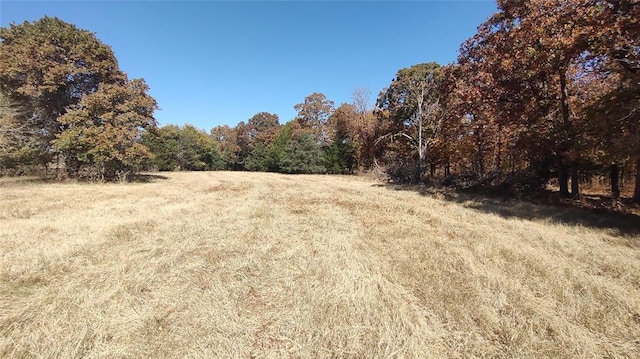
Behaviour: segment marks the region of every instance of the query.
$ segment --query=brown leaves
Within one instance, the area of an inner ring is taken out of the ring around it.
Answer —
[[[107,171],[115,171],[121,168],[137,165],[150,154],[145,147],[137,142],[143,130],[157,125],[152,113],[157,107],[155,100],[146,93],[147,87],[143,80],[135,79],[122,85],[103,84],[96,92],[84,96],[80,103],[67,111],[64,115],[59,118],[60,123],[66,125],[66,129],[59,133],[54,143],[56,149],[76,158],[83,163],[90,166],[96,165]]]
[[[296,104],[294,107],[298,114],[295,120],[303,131],[310,134],[321,144],[328,144],[331,140],[327,128],[329,117],[334,110],[334,102],[327,99],[325,95],[321,93],[314,93],[304,98],[304,103]]]
[[[110,47],[100,42],[92,33],[77,28],[56,18],[45,17],[32,23],[27,22],[0,29],[0,79],[1,89],[10,99],[18,102],[36,116],[37,120],[30,124],[32,136],[40,137],[38,141],[44,145],[39,150],[48,155],[64,153],[67,161],[66,168],[73,172],[84,166],[97,166],[102,175],[108,175],[138,163],[146,151],[137,143],[143,130],[157,125],[152,113],[158,108],[155,100],[147,94],[148,88],[142,79],[128,80],[125,74],[119,70],[117,62]]]

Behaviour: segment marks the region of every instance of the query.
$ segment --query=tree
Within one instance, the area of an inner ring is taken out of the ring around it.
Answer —
[[[354,153],[352,143],[349,138],[343,137],[335,137],[333,141],[329,145],[324,148],[324,165],[328,173],[339,174],[351,173],[354,165]]]
[[[418,157],[414,166],[415,170],[413,180],[418,181],[422,178],[428,151],[438,135],[442,124],[439,101],[440,65],[432,62],[415,65],[409,68],[399,70],[390,86],[382,91],[377,102],[377,109],[381,120],[386,122],[386,133],[379,139],[388,141],[395,140],[405,141],[409,147],[413,148]]]
[[[268,170],[274,172],[282,172],[282,161],[286,154],[289,148],[293,134],[292,123],[288,123],[282,126],[281,126],[272,143],[267,148],[267,162]]]
[[[247,123],[247,131],[246,133],[247,139],[250,144],[261,143],[267,146],[272,142],[280,127],[278,115],[265,112],[261,112],[254,115]]]
[[[0,29],[0,91],[19,107],[25,109],[24,115],[14,118],[32,137],[32,141],[38,144],[39,159],[49,160],[61,154],[70,175],[75,175],[81,167],[97,165],[104,176],[112,176],[118,173],[126,173],[135,167],[139,156],[146,157],[146,148],[135,140],[142,130],[156,125],[151,113],[156,109],[155,101],[146,94],[147,87],[142,80],[128,80],[126,76],[118,67],[116,59],[110,47],[100,42],[92,33],[77,28],[56,18],[45,17],[33,23],[27,22]],[[103,142],[89,143],[87,138],[75,136],[88,136],[94,140]]]
[[[250,130],[245,122],[241,121],[235,126],[234,130],[237,149],[235,162],[236,162],[234,169],[240,169],[244,168],[244,164],[245,160],[249,155],[251,151],[250,145],[252,141],[249,135]]]
[[[329,173],[339,173],[350,172],[353,170],[356,154],[358,134],[357,129],[359,115],[356,111],[356,106],[351,104],[343,103],[333,112],[329,119],[329,125],[332,141],[324,148],[325,152],[325,164]]]
[[[142,142],[150,148],[153,158],[151,162],[151,166],[163,171],[185,170],[186,171],[197,171],[217,169],[220,167],[220,156],[215,148],[213,140],[206,132],[190,124],[186,124],[181,127],[174,125],[170,125],[164,126],[154,131],[147,132],[144,136]]]
[[[41,144],[33,132],[34,127],[32,122],[36,120],[35,116],[29,112],[29,110],[14,103],[6,96],[0,92],[0,171],[4,168],[20,171],[21,164],[38,163],[46,163],[51,159],[46,156],[42,156]]]
[[[293,108],[299,112],[293,122],[299,127],[301,131],[311,134],[312,138],[320,145],[327,145],[331,140],[327,127],[329,118],[334,109],[334,102],[327,99],[325,95],[321,93],[314,93],[304,98],[304,103],[296,104]]]
[[[266,149],[273,141],[279,129],[279,118],[276,114],[272,114],[265,112],[261,112],[256,114],[245,123],[241,121],[236,127],[238,145],[240,149],[239,162],[243,164],[244,168],[250,170],[255,171],[266,170],[266,164],[264,156],[266,156]],[[247,167],[247,160],[250,163]]]
[[[507,143],[516,143],[519,150],[524,152],[530,167],[543,169],[553,158],[562,196],[569,196],[568,181],[571,177],[571,194],[579,195],[579,171],[595,161],[624,161],[625,150],[636,147],[632,128],[637,128],[637,122],[630,126],[621,124],[625,120],[611,122],[612,118],[626,119],[633,118],[637,91],[632,84],[639,82],[635,74],[640,68],[638,44],[640,29],[637,19],[640,14],[640,6],[636,1],[582,0],[533,0],[529,1],[498,1],[499,11],[479,27],[478,34],[463,43],[459,60],[465,77],[471,79],[468,88],[479,90],[480,95],[489,105],[488,111],[502,133],[508,133]],[[612,98],[618,99],[615,105],[607,100]]]
[[[217,126],[211,129],[211,136],[214,142],[214,146],[221,158],[223,163],[225,163],[225,169],[242,169],[240,153],[242,152],[237,139],[237,130],[227,125],[223,125],[221,126]]]
[[[598,153],[607,153],[606,159],[612,161],[617,168],[617,163],[631,162],[635,167],[635,185],[632,199],[640,204],[640,45],[640,24],[637,20],[640,16],[640,3],[632,0],[612,1],[595,1],[588,14],[587,19],[597,31],[597,36],[590,38],[590,67],[597,76],[592,76],[589,94],[596,94],[588,104],[586,113],[599,125],[599,129],[606,135],[601,137]],[[617,175],[612,171],[612,178]],[[616,189],[613,182],[612,189]]]
[[[265,172],[269,170],[269,162],[268,149],[266,145],[262,142],[258,142],[252,146],[251,151],[247,157],[244,161],[244,166],[246,170],[253,171],[260,171]]]
[[[67,128],[56,135],[56,139],[52,141],[54,149],[64,154],[68,173],[74,175],[82,169],[88,170],[92,176],[97,176],[101,179],[118,177],[125,180],[128,174],[137,170],[145,159],[150,156],[148,148],[139,141],[144,130],[153,128],[157,125],[152,113],[157,109],[156,101],[146,93],[149,87],[140,78],[120,84],[102,84],[96,92],[84,95],[77,105],[69,106],[64,114],[58,118],[58,122]]]
[[[289,145],[280,161],[280,168],[282,172],[293,174],[314,174],[327,172],[324,163],[324,155],[321,147],[313,136],[308,133],[300,133],[291,138]]]
[[[178,169],[179,165],[176,156],[181,128],[175,125],[167,125],[145,132],[142,137],[142,143],[149,148],[152,156],[151,157],[146,165],[147,170],[172,171]]]
[[[353,111],[347,110],[345,116],[345,130],[351,140],[351,146],[354,153],[354,166],[359,169],[371,169],[374,164],[376,153],[376,140],[379,136],[379,130],[377,124],[377,120],[370,105],[370,91],[364,88],[358,88],[353,91],[351,104]]]
[[[551,70],[543,58],[545,49],[537,42],[543,34],[537,36],[529,31],[536,31],[528,16],[534,12],[529,6],[529,2],[506,3],[501,1],[501,11],[495,14],[485,23],[480,26],[478,34],[465,42],[462,46],[459,60],[463,69],[463,76],[466,80],[465,86],[468,91],[475,92],[474,97],[482,98],[489,106],[480,109],[476,103],[467,107],[475,121],[480,114],[482,119],[494,119],[498,121],[498,128],[509,128],[513,125],[522,130],[512,131],[520,137],[513,141],[528,160],[530,164],[547,162],[534,157],[548,158],[555,155],[556,159],[562,194],[568,194],[564,157],[571,143],[567,136],[568,121],[561,130],[562,119],[555,115],[560,112],[553,92],[553,75],[561,70]]]

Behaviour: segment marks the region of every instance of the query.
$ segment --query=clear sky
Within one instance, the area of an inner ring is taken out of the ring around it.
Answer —
[[[379,91],[386,87],[399,69],[423,62],[451,63],[456,60],[460,44],[475,33],[478,26],[497,10],[495,1],[342,1],[260,2],[184,1],[2,1],[0,5],[0,26],[5,27],[12,23],[37,20],[45,15],[54,16],[94,33],[104,43],[112,47],[122,69],[132,78],[145,78],[161,109],[155,116],[161,125],[189,123],[206,130],[221,124],[233,126],[262,111],[279,114],[281,124],[290,120],[297,114],[292,107],[313,92],[321,92],[336,103],[350,102],[353,89],[363,87],[370,89],[372,105]]]

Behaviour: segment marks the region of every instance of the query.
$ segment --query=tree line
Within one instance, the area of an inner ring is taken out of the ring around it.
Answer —
[[[164,171],[179,170],[229,170],[266,171],[295,174],[317,174],[321,173],[344,174],[353,173],[356,168],[371,168],[375,136],[375,119],[371,110],[366,108],[365,91],[361,90],[353,96],[364,105],[359,108],[353,104],[343,104],[338,107],[322,93],[314,93],[306,97],[303,102],[294,106],[299,114],[291,121],[281,125],[278,115],[265,112],[258,113],[233,127],[225,125],[212,128],[208,133],[189,124],[182,126],[170,125],[146,131],[140,142],[147,147],[153,155],[146,163],[147,168]]]
[[[608,176],[613,197],[620,194],[619,178],[635,176],[634,200],[640,203],[640,21],[640,5],[634,0],[498,0],[498,11],[478,27],[478,32],[462,44],[457,62],[444,66],[430,61],[399,70],[388,86],[380,91],[374,106],[369,106],[367,90],[356,91],[351,102],[336,105],[320,93],[313,93],[295,106],[298,116],[283,125],[276,114],[261,112],[233,127],[220,125],[207,132],[191,125],[158,127],[152,115],[158,105],[147,95],[144,80],[129,80],[119,69],[110,48],[100,42],[91,34],[52,17],[0,30],[2,51],[0,55],[0,165],[6,170],[36,163],[44,167],[62,161],[68,176],[86,175],[111,178],[140,170],[238,170],[295,173],[350,173],[382,168],[393,181],[414,182],[437,177],[456,187],[499,186],[534,192],[554,182],[563,196],[578,196],[581,184],[596,176]]]

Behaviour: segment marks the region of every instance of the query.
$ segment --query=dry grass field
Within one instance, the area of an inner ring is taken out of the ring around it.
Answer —
[[[522,203],[472,199],[453,194],[391,187],[365,178],[332,176],[294,176],[258,173],[211,172],[207,173],[170,173],[146,183],[106,184],[43,183],[24,179],[0,179],[0,357],[8,358],[500,358],[640,358],[640,235],[636,216],[613,220],[573,209],[554,209]]]

